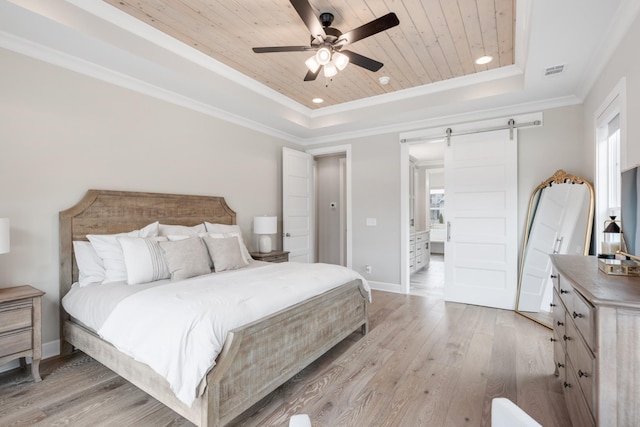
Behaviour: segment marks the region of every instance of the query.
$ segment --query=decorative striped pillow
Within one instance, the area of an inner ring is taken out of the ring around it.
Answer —
[[[167,237],[117,237],[122,248],[127,272],[127,284],[132,285],[146,283],[170,278],[171,276],[163,251],[157,241],[166,241]]]

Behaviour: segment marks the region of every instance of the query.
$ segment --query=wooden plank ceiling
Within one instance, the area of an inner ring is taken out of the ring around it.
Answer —
[[[515,0],[309,0],[316,13],[329,12],[335,16],[332,26],[344,33],[392,11],[401,21],[398,26],[350,45],[348,49],[384,63],[379,72],[372,72],[352,64],[329,80],[320,74],[314,82],[303,82],[307,69],[304,63],[314,52],[254,53],[251,47],[309,45],[310,33],[288,0],[103,0],[119,9],[310,108],[320,108],[419,86],[513,64]],[[475,59],[488,54],[495,59],[487,65],[476,65]],[[388,85],[382,85],[378,79],[382,76],[391,77]],[[325,99],[323,104],[313,104],[312,99],[318,97]]]

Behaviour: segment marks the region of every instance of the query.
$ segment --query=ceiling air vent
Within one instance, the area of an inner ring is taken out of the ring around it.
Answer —
[[[563,63],[562,65],[558,65],[546,68],[544,74],[545,77],[556,75],[562,73],[564,69],[565,65]]]

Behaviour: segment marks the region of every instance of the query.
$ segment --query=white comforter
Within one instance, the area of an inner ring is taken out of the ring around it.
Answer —
[[[343,267],[326,264],[281,263],[235,271],[228,274],[211,274],[177,282],[170,282],[146,289],[124,298],[117,304],[97,331],[99,335],[124,353],[148,365],[167,380],[177,397],[187,405],[191,405],[197,396],[198,385],[215,362],[229,331],[355,279],[361,279],[368,291],[368,284],[358,273]]]

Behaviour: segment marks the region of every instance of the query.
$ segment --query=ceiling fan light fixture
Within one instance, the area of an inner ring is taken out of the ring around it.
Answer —
[[[333,62],[328,62],[324,67],[324,76],[327,78],[333,77],[337,74],[338,70],[336,66]]]
[[[331,51],[328,47],[324,46],[319,49],[318,50],[315,56],[316,61],[321,65],[327,65],[331,60]]]
[[[316,59],[315,55],[308,58],[305,62],[305,64],[309,70],[313,73],[316,73],[320,67],[321,66]]]
[[[335,65],[338,70],[341,71],[345,69],[349,62],[349,57],[346,55],[339,52],[335,52],[333,55],[332,61]]]

